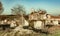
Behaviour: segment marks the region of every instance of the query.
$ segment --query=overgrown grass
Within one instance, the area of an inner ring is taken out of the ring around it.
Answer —
[[[50,36],[60,36],[60,30],[55,30],[55,33],[49,34],[47,35]]]
[[[47,34],[36,32],[33,31],[32,33],[28,34],[25,33],[27,32],[22,32],[21,34],[21,31],[13,31],[15,32],[11,31],[10,32],[8,31],[0,31],[0,36],[60,36],[60,30],[55,30],[54,33]]]

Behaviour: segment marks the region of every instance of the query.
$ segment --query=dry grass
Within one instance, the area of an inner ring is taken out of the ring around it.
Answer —
[[[23,28],[16,31],[15,30],[11,30],[7,31],[9,30],[3,30],[5,31],[1,30],[0,32],[0,36],[60,36],[60,26],[54,26],[48,29],[50,33],[51,32],[55,32],[53,33],[47,34],[36,32],[32,30],[27,29],[23,29]]]

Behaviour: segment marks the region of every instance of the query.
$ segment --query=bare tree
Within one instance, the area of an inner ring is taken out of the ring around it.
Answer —
[[[22,5],[18,5],[12,8],[11,10],[13,11],[11,13],[12,13],[12,15],[17,15],[20,16],[21,15],[21,20],[19,20],[19,23],[21,21],[21,24],[24,24],[24,15],[26,15],[25,8]],[[19,19],[20,19],[20,18]],[[18,22],[18,21],[17,21]],[[20,24],[20,23],[19,24]]]
[[[43,13],[47,13],[47,11],[42,9],[38,9],[38,12]]]
[[[0,14],[2,14],[4,10],[1,2],[0,3]]]
[[[21,15],[26,14],[25,9],[22,5],[18,5],[12,8],[14,9],[10,9],[13,11],[11,13],[15,15]]]

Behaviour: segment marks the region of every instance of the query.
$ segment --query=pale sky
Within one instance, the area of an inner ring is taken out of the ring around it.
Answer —
[[[2,2],[4,9],[4,14],[10,14],[11,12],[11,7],[12,9],[15,5],[20,4],[18,5],[23,5],[25,8],[27,13],[30,13],[31,8],[37,9],[41,8],[39,9],[45,9],[49,15],[50,14],[56,15],[60,14],[60,0],[0,0]]]

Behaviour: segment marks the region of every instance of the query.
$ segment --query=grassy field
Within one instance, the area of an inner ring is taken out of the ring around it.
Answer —
[[[52,32],[47,34],[45,33],[36,32],[32,30],[29,30],[29,29],[20,29],[16,31],[14,29],[13,30],[0,30],[0,36],[60,36],[60,26],[57,26],[57,27],[55,26],[48,29],[49,30],[49,32]],[[53,32],[53,33],[52,33]]]

